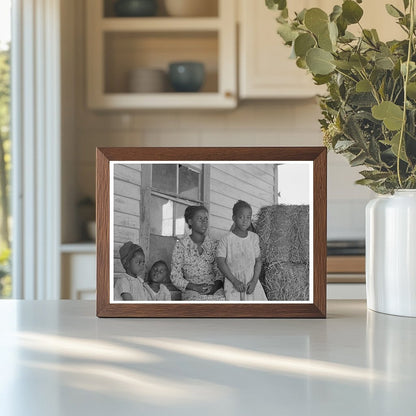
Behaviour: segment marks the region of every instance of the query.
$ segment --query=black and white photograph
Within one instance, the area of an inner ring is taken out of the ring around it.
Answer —
[[[180,161],[110,161],[110,303],[191,302],[313,303],[313,211],[313,161],[281,161],[280,162]]]

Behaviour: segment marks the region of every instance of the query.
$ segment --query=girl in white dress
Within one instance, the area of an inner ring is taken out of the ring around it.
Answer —
[[[219,241],[217,252],[217,263],[219,268],[225,277],[224,286],[225,298],[229,301],[268,301],[259,279],[262,265],[260,254],[259,238],[257,234],[249,230],[252,226],[252,211],[251,207],[247,202],[239,200],[233,207],[233,214],[232,218],[234,223],[232,230]]]

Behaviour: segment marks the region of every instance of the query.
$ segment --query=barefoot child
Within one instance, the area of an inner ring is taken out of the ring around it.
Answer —
[[[252,214],[251,206],[247,202],[239,200],[233,207],[233,215],[232,217],[234,224],[232,231],[225,235],[219,242],[217,250],[217,263],[219,268],[225,277],[224,285],[225,297],[227,301],[268,301],[261,284],[258,282],[262,265],[260,255],[259,239],[258,235],[248,229],[252,226],[251,222]]]
[[[164,261],[160,260],[153,264],[150,270],[149,275],[148,281],[144,285],[146,290],[148,294],[149,300],[158,301],[171,301],[171,296],[170,292],[166,286],[161,282],[166,282],[170,273],[167,265]]]
[[[122,246],[119,251],[120,255],[120,260],[126,272],[116,281],[114,291],[115,300],[134,301],[143,301],[148,300],[148,296],[144,286],[144,282],[143,278],[145,270],[145,256],[143,250],[140,246],[129,241]]]

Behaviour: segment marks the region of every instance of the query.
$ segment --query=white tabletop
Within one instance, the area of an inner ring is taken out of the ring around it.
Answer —
[[[362,301],[329,301],[327,320],[183,319],[99,319],[95,317],[95,303],[84,301],[0,301],[0,415],[8,416],[65,415],[216,415],[378,415],[416,415],[416,319],[395,317],[367,311]]]

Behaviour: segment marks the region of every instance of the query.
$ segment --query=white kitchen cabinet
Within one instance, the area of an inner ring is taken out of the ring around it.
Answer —
[[[283,41],[277,33],[277,23],[275,19],[278,15],[277,11],[268,10],[264,1],[238,0],[239,34],[239,94],[241,99],[283,99],[311,97],[325,92],[325,87],[314,85],[311,75],[297,67],[294,59],[290,59],[291,49],[283,44]],[[385,41],[394,38],[403,38],[404,33],[389,15],[379,0],[366,0],[361,5],[365,11],[361,24],[367,28],[376,28],[381,40]],[[300,11],[304,8],[319,7],[329,13],[335,4],[342,4],[341,0],[299,0],[295,2],[289,2],[289,12]],[[402,10],[403,6],[402,0],[394,0],[390,2]],[[355,33],[360,30],[358,25],[352,25],[347,29]]]
[[[233,108],[237,105],[236,6],[234,1],[226,0],[206,0],[218,2],[218,16],[208,17],[192,17],[182,18],[163,15],[136,18],[115,17],[105,0],[88,0],[86,4],[87,18],[86,22],[87,36],[87,97],[88,107],[92,109],[123,109],[194,108]],[[169,90],[159,93],[132,93],[127,90],[127,79],[129,71],[140,68],[147,68],[167,70],[170,62],[177,61],[200,61],[205,65],[206,77],[201,91],[193,93],[177,93]]]
[[[61,246],[61,269],[62,267],[61,296],[62,299],[82,300],[96,300],[96,263],[95,244],[91,243],[78,243],[76,244],[65,244]]]
[[[298,67],[293,59],[289,59],[292,50],[285,45],[277,33],[277,24],[275,18],[279,13],[267,9],[264,1],[239,0],[238,6],[239,20],[239,94],[241,99],[254,98],[273,98],[277,99],[306,98],[314,96],[322,92],[322,88],[315,86],[310,75]],[[317,7],[325,8],[322,1],[312,0],[298,0],[295,5],[297,11],[304,8]]]

